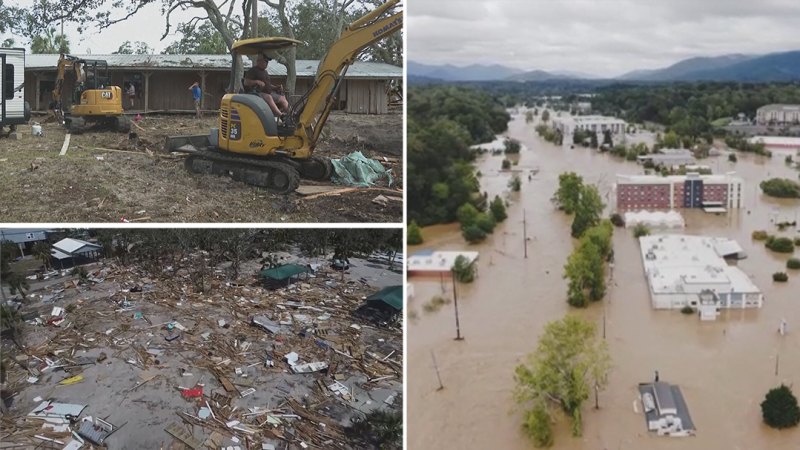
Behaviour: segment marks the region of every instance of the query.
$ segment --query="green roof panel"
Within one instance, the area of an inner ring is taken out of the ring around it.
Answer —
[[[366,300],[368,302],[380,301],[390,306],[396,310],[401,311],[403,310],[403,289],[401,285],[389,286],[376,293],[369,296]]]
[[[275,280],[284,280],[302,273],[311,272],[308,267],[296,264],[286,264],[278,267],[262,270],[259,275],[263,278],[267,278]]]

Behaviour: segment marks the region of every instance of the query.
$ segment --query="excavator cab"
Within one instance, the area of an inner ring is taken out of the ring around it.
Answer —
[[[187,153],[185,165],[191,172],[222,175],[280,193],[290,193],[298,187],[300,177],[315,180],[329,180],[334,169],[329,158],[313,155],[318,140],[333,106],[336,95],[348,68],[368,46],[402,29],[403,12],[395,10],[401,0],[388,0],[346,27],[319,63],[313,85],[298,101],[290,105],[281,126],[262,96],[249,93],[230,92],[220,100],[218,126],[205,135],[173,136],[166,138],[165,151]],[[233,63],[231,70],[230,91],[237,84],[239,56],[264,55],[274,60],[280,52],[302,42],[284,37],[249,38],[235,42],[231,48]]]

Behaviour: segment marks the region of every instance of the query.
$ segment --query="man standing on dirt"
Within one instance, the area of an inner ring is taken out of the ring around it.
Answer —
[[[127,90],[127,94],[129,98],[130,102],[130,107],[132,110],[134,106],[134,102],[136,95],[136,90],[134,85],[131,81]]]
[[[285,97],[280,92],[281,88],[277,86],[271,85],[267,69],[268,62],[270,58],[263,55],[259,55],[255,65],[246,72],[244,82],[245,87],[254,87],[259,90],[261,97],[265,100],[276,117],[282,116],[288,107],[288,102]]]
[[[200,108],[201,100],[201,96],[202,92],[198,82],[196,80],[188,89],[191,90],[194,102],[195,109],[196,113],[196,118],[200,119],[201,115]]]

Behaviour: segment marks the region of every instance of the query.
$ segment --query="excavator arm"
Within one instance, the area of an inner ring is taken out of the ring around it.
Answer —
[[[403,11],[391,13],[392,8],[399,4],[401,0],[389,0],[374,10],[353,22],[345,28],[338,40],[333,44],[324,58],[319,64],[314,84],[297,111],[297,123],[305,129],[311,148],[315,146],[331,110],[340,84],[348,68],[365,48],[385,38],[402,29],[403,21]]]
[[[63,86],[67,71],[70,70],[74,73],[76,81],[81,79],[81,69],[77,58],[71,55],[61,54],[57,66],[57,75],[53,91],[52,92],[53,109],[57,115],[63,115],[62,107],[63,91]],[[58,117],[59,119],[63,121],[63,117]]]

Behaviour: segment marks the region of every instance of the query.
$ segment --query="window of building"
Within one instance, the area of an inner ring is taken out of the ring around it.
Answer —
[[[5,64],[4,75],[5,77],[3,89],[3,92],[5,99],[13,99],[14,95],[14,78],[15,80],[14,71],[14,64]]]

